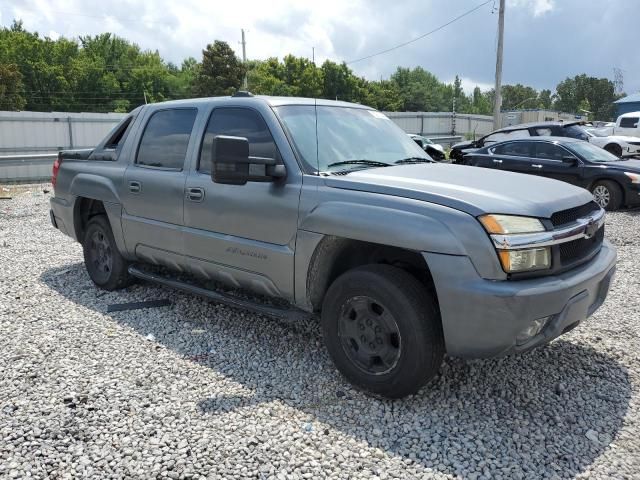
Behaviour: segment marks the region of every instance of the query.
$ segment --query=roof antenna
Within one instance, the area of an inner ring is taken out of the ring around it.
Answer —
[[[145,104],[147,104],[147,99],[145,90],[143,88],[143,93]]]

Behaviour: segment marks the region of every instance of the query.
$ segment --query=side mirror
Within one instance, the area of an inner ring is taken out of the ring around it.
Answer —
[[[214,138],[212,148],[212,160],[211,179],[216,183],[238,185],[243,185],[250,181],[267,182],[286,177],[285,165],[277,164],[275,158],[249,157],[249,143],[247,138],[219,135]]]
[[[563,156],[562,158],[562,162],[565,164],[572,166],[577,164],[578,163],[577,158],[576,158],[572,156]]]

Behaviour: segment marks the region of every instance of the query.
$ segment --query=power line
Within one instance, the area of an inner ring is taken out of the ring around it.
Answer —
[[[353,60],[345,62],[347,64],[351,64],[365,60],[384,54],[413,43],[441,30],[446,27],[472,13],[484,6],[494,1],[495,0],[488,0],[484,2],[458,16],[446,23],[438,27],[433,30],[428,32],[413,39],[402,43],[382,51],[363,57]]]

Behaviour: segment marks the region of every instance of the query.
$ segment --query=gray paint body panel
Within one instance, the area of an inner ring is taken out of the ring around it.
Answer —
[[[74,208],[79,197],[103,200],[119,247],[129,259],[160,264],[288,300],[305,310],[312,310],[308,290],[310,265],[323,239],[338,237],[393,246],[423,253],[436,285],[448,353],[465,356],[492,356],[512,351],[516,331],[537,315],[556,315],[564,322],[589,313],[589,302],[597,307],[597,287],[612,270],[616,252],[607,242],[595,259],[562,275],[507,282],[490,239],[475,217],[487,213],[513,214],[548,218],[555,212],[587,203],[592,198],[586,190],[543,178],[455,165],[421,164],[368,169],[343,176],[324,177],[305,175],[272,107],[282,105],[312,105],[315,100],[288,98],[223,98],[176,101],[144,106],[135,112],[135,119],[115,161],[64,160],[51,205],[58,227],[74,239]],[[287,171],[287,179],[273,183],[249,183],[243,186],[214,184],[208,176],[196,172],[201,141],[210,113],[220,106],[252,108],[261,114],[271,131]],[[134,166],[134,159],[146,120],[156,111],[173,107],[198,109],[183,171],[168,171]],[[192,203],[185,198],[188,187],[203,188],[204,201]],[[143,187],[139,194],[129,192],[129,181],[139,181]],[[318,104],[369,108],[345,103],[323,100]],[[104,142],[93,153],[99,154]]]

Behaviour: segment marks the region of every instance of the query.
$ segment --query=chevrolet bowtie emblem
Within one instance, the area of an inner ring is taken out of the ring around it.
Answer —
[[[584,234],[587,239],[589,239],[593,237],[596,233],[598,229],[598,224],[592,220],[591,219],[587,225],[586,225]]]

